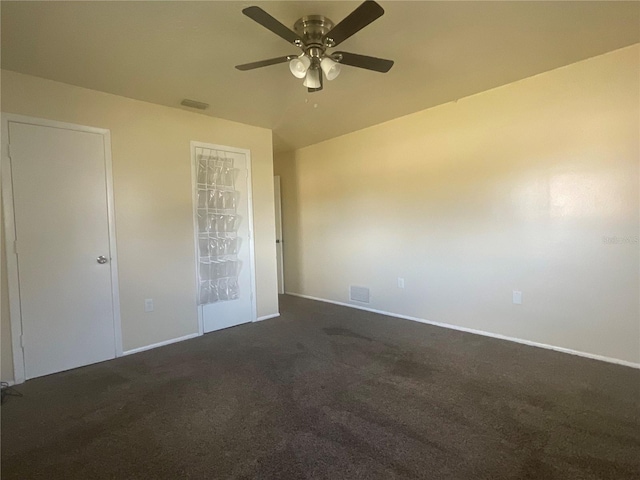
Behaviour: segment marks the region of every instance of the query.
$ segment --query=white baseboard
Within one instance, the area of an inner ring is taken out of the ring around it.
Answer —
[[[200,336],[199,332],[176,338],[153,344],[129,350],[123,352],[123,356],[129,355],[160,347],[179,342],[191,339]]]
[[[393,317],[414,321],[439,327],[446,328],[479,335],[513,342],[530,346],[552,350],[563,353],[574,355],[625,366],[633,368],[640,369],[640,363],[636,363],[624,360],[561,347],[503,335],[440,322],[436,322],[420,318],[379,310],[352,304],[291,292],[285,294],[294,296],[338,305]]]
[[[275,318],[280,316],[280,313],[275,313],[277,314],[273,314],[260,317],[257,318],[256,321],[261,321],[270,319]]]

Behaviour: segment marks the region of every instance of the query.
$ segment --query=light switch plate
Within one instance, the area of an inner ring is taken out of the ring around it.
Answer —
[[[513,293],[513,304],[521,305],[522,303],[522,293],[523,292],[514,290]]]
[[[404,278],[398,277],[397,282],[398,288],[404,289],[405,287],[405,283]]]
[[[146,312],[153,312],[154,310],[154,306],[153,299],[145,299],[144,306],[145,313]]]

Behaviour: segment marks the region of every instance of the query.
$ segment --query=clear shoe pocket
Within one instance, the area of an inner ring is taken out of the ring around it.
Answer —
[[[207,236],[200,236],[198,239],[199,252],[199,256],[202,257],[207,257],[211,255],[215,255],[215,253],[211,253],[210,244],[210,238]]]
[[[221,168],[219,177],[217,185],[225,189],[233,189],[238,172],[238,170],[233,168],[230,164],[227,164]]]
[[[225,232],[226,225],[226,221],[225,216],[220,214],[214,213],[209,213],[208,226],[208,231],[212,233],[221,233]]]
[[[217,291],[219,299],[220,300],[224,301],[229,299],[228,288],[228,279],[224,278],[217,280]]]
[[[215,237],[211,237],[208,239],[210,255],[215,256],[224,255],[224,246],[223,239]]]
[[[212,281],[210,282],[209,303],[214,303],[219,301],[220,300],[218,287],[217,281]]]
[[[207,205],[209,193],[210,192],[205,189],[198,189],[197,192],[197,207],[198,209],[202,209],[207,208]]]
[[[216,261],[211,262],[211,279],[216,280],[226,276],[226,266],[224,261]]]
[[[208,281],[212,278],[212,274],[211,263],[203,261],[199,261],[199,278],[201,282]]]
[[[238,260],[229,260],[225,262],[226,266],[225,267],[226,277],[236,277],[239,275],[241,267],[241,262]]]
[[[239,192],[233,190],[228,191],[221,191],[221,204],[220,208],[226,211],[235,211],[237,207],[238,203]]]
[[[234,300],[239,298],[239,286],[238,279],[236,278],[229,278],[227,282],[227,295],[229,300]]]
[[[198,231],[201,233],[208,232],[209,230],[209,217],[207,214],[206,210],[199,209],[197,213],[198,227]]]
[[[199,303],[204,304],[211,303],[212,296],[211,293],[211,282],[207,280],[208,281],[201,281],[199,288]]]
[[[217,207],[219,190],[207,190],[207,207],[211,210],[215,210]]]
[[[228,238],[220,239],[224,245],[224,250],[223,254],[228,255],[237,255],[239,250],[240,242],[240,237],[234,237],[232,238]]]
[[[219,300],[223,301],[226,300],[234,300],[239,298],[239,284],[237,278],[224,278],[218,280],[216,286],[217,293]]]
[[[208,162],[207,175],[207,184],[213,186],[218,185],[221,179],[222,175],[223,168],[219,160],[213,159]]]
[[[239,275],[241,268],[241,262],[238,260],[215,260],[210,263],[210,271],[209,269],[210,278],[214,280],[223,278],[232,277],[236,277]]]
[[[219,279],[217,283],[217,290],[218,296],[220,301],[229,300],[233,300],[239,298],[239,288],[237,279],[233,278],[226,278],[222,279]]]
[[[224,215],[224,228],[223,232],[229,233],[233,233],[237,232],[240,224],[241,218],[239,215]]]
[[[198,155],[197,183],[202,184],[206,184],[208,179],[208,156],[204,155]]]

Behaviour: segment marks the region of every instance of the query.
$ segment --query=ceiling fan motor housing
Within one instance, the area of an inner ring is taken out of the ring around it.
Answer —
[[[310,15],[300,18],[294,25],[294,30],[303,40],[305,52],[312,58],[322,58],[326,48],[332,46],[329,38],[323,44],[323,38],[334,26],[333,22],[329,19],[321,15]]]

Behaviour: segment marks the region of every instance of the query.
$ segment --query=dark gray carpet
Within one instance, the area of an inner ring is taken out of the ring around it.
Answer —
[[[281,298],[282,317],[257,324],[249,324],[155,350],[27,382],[18,387],[25,397],[11,398],[2,407],[2,479],[255,479],[532,479],[640,479],[640,371],[624,367],[288,296]]]

